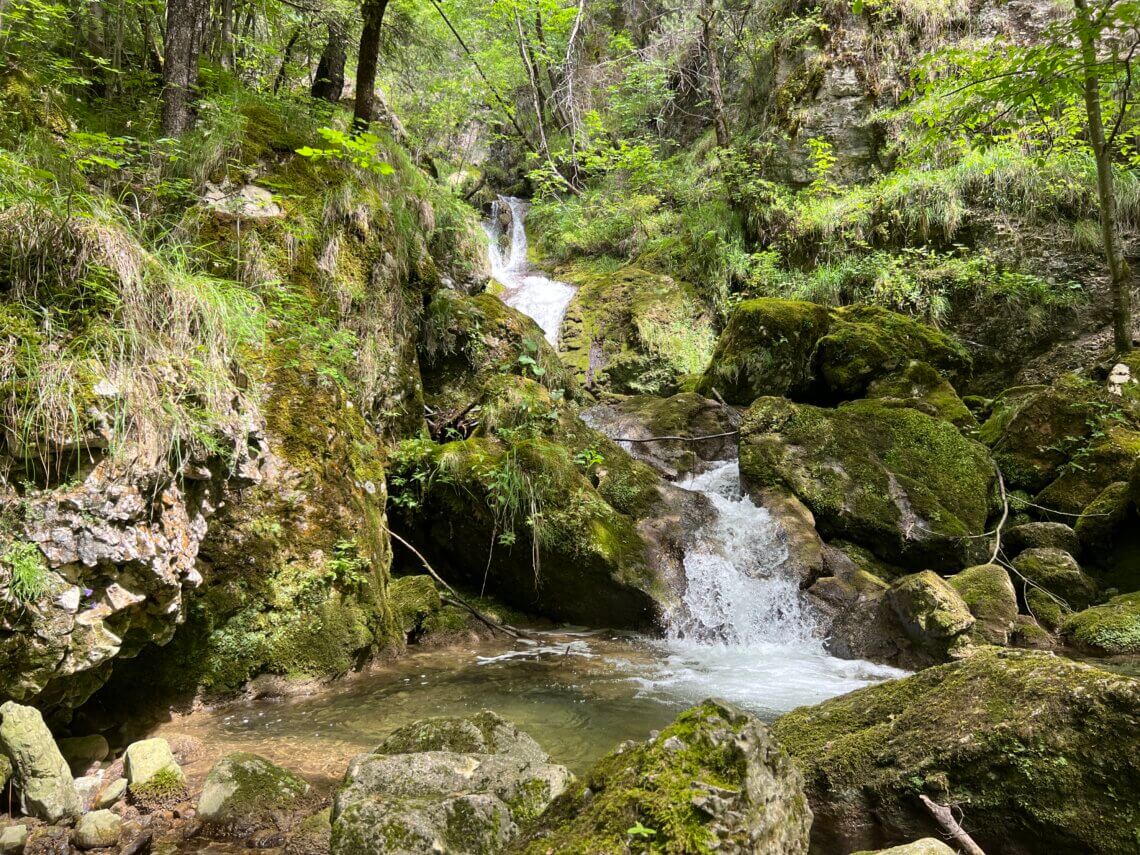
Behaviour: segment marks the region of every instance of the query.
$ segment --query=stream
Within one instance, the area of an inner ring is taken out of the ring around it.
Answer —
[[[252,701],[174,718],[158,726],[153,735],[183,734],[201,738],[207,750],[187,771],[192,779],[202,777],[216,759],[233,750],[254,751],[331,788],[355,754],[371,748],[396,727],[427,715],[468,714],[485,707],[496,711],[535,736],[557,761],[580,773],[623,740],[640,739],[669,723],[681,709],[712,695],[735,702],[769,721],[789,710],[904,674],[895,668],[827,655],[797,580],[782,568],[788,553],[773,517],[741,492],[737,461],[723,461],[677,485],[706,495],[717,513],[694,536],[684,562],[687,588],[680,604],[667,618],[663,639],[623,632],[566,627],[529,633],[530,638],[514,641],[499,638],[442,649],[416,651],[303,697]],[[526,267],[524,203],[506,199],[515,212],[514,237],[504,261],[493,225],[488,225],[492,262],[507,291],[503,298],[536,319],[553,342],[573,289]]]

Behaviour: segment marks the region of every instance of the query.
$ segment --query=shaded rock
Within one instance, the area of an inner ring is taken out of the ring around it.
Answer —
[[[218,761],[208,773],[198,803],[198,818],[213,830],[241,835],[260,827],[273,823],[277,814],[297,807],[298,803],[310,790],[309,784],[302,778],[255,754],[244,752],[235,752]]]
[[[722,701],[709,700],[681,714],[675,722],[645,743],[626,743],[597,763],[586,777],[555,802],[513,851],[531,854],[632,852],[630,829],[636,826],[652,829],[647,839],[655,851],[789,854],[807,852],[811,814],[803,794],[801,777],[785,751],[761,722],[752,715]]]
[[[759,398],[748,411],[741,427],[740,465],[742,481],[749,490],[777,486],[792,491],[813,513],[821,535],[851,540],[872,550],[879,557],[911,567],[957,568],[979,547],[962,536],[984,532],[995,476],[987,452],[981,445],[964,437],[951,425],[910,408],[890,407],[876,400],[855,401],[832,410],[792,403],[782,398]]]
[[[180,778],[185,778],[176,760],[166,739],[160,738],[152,738],[133,743],[127,747],[124,756],[124,772],[129,784],[133,788],[139,785],[145,784],[161,772],[171,773]]]
[[[407,636],[412,636],[422,629],[426,618],[442,609],[442,602],[434,581],[429,575],[425,575],[408,576],[392,579],[389,585],[389,594],[392,604],[393,614],[401,629]]]
[[[668,477],[673,478],[700,470],[705,463],[735,458],[738,442],[738,435],[714,436],[737,431],[742,417],[734,409],[694,393],[680,393],[668,398],[648,396],[633,396],[606,401],[583,412],[582,418],[588,425],[614,439],[621,437],[637,439],[665,436],[710,436],[714,438],[691,442],[672,440],[622,444],[632,457],[648,464]]]
[[[1065,618],[1059,627],[1062,637],[1079,648],[1098,655],[1140,655],[1140,591],[1114,597],[1104,604],[1080,611]]]
[[[1106,564],[1110,563],[1118,547],[1127,541],[1140,521],[1130,491],[1128,481],[1118,481],[1108,486],[1090,503],[1083,510],[1076,523],[1073,540],[1079,543],[1080,550],[1092,560]],[[1065,549],[1073,555],[1079,554],[1077,549]]]
[[[1082,571],[1078,563],[1070,554],[1059,549],[1047,548],[1034,548],[1025,550],[1013,560],[1013,567],[1029,580],[1066,601],[1071,608],[1079,610],[1087,607],[1097,592],[1097,584]]]
[[[887,592],[888,601],[905,630],[915,643],[941,658],[957,652],[966,642],[968,633],[976,622],[967,604],[952,585],[932,571],[922,571],[897,580]]]
[[[957,850],[951,848],[938,839],[928,837],[916,841],[887,849],[873,850],[865,850],[852,855],[955,855]]]
[[[286,855],[328,855],[331,844],[331,807],[322,810],[304,819],[293,828],[285,848]]]
[[[72,834],[72,840],[79,849],[93,849],[113,846],[117,843],[122,832],[122,818],[109,810],[97,810],[83,815],[78,821]]]
[[[960,594],[976,621],[971,633],[975,640],[984,643],[1004,645],[1008,644],[1018,616],[1018,604],[1016,592],[1008,573],[1004,567],[994,564],[987,564],[968,568],[948,578],[947,582]]]
[[[1010,638],[1012,645],[1020,648],[1038,650],[1051,650],[1057,646],[1056,638],[1047,630],[1040,625],[1036,619],[1029,615],[1018,614],[1015,626]]]
[[[354,758],[333,804],[331,850],[334,855],[366,855],[370,853],[420,853],[441,848],[455,854],[500,851],[517,832],[517,823],[530,821],[573,780],[566,767],[554,765],[536,742],[513,725],[488,710],[470,717],[425,719],[398,729],[372,752]]]
[[[1025,549],[1036,548],[1053,548],[1062,550],[1075,556],[1079,554],[1080,544],[1076,532],[1067,524],[1047,521],[1026,523],[1008,528],[1002,534],[1003,549],[1009,557],[1014,557]]]
[[[1037,494],[1034,501],[1041,506],[1069,515],[1079,514],[1107,488],[1125,475],[1140,456],[1140,431],[1115,426],[1108,429],[1105,434],[1079,453],[1078,464],[1068,468]]]
[[[745,405],[762,396],[800,396],[808,393],[816,382],[812,358],[817,342],[826,332],[830,322],[828,310],[821,305],[804,301],[761,298],[741,302],[735,309],[717,343],[710,362],[696,390],[705,396],[718,393],[729,403]]]
[[[38,710],[9,701],[0,706],[0,748],[11,763],[13,775],[19,791],[21,811],[51,824],[80,813],[81,804],[68,766]]]
[[[99,734],[93,734],[88,736],[65,738],[58,741],[58,747],[74,772],[82,772],[90,768],[92,764],[103,761],[109,755],[110,751],[106,738]]]
[[[0,855],[20,855],[24,850],[28,837],[28,827],[23,824],[0,825]]]
[[[777,720],[772,730],[800,767],[815,818],[812,828],[813,847],[822,852],[847,851],[912,840],[929,832],[931,820],[916,796],[924,793],[941,802],[968,799],[969,832],[985,851],[1024,855],[1040,852],[1044,840],[1050,852],[1110,854],[1133,849],[1140,807],[1140,681],[1041,652],[982,647],[971,657],[788,713]]]
[[[2,791],[7,785],[12,776],[13,768],[11,762],[5,754],[0,753],[0,791]]]
[[[931,416],[950,422],[960,429],[977,428],[977,421],[949,382],[933,367],[923,362],[911,360],[899,373],[872,381],[867,390],[866,397],[894,401],[901,405],[912,407]]]

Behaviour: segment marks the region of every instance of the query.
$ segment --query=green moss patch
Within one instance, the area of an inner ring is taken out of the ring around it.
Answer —
[[[1140,655],[1140,591],[1115,597],[1102,605],[1093,607],[1069,616],[1061,625],[1061,633],[1063,637],[1080,647],[1100,655]]]

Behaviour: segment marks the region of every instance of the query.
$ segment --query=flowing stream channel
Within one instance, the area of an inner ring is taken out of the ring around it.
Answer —
[[[669,620],[664,638],[568,627],[534,633],[523,641],[496,639],[457,647],[415,652],[302,698],[255,701],[180,717],[159,725],[155,733],[197,735],[207,746],[206,755],[187,772],[204,774],[214,759],[232,750],[255,751],[317,780],[338,780],[352,755],[368,749],[396,727],[426,715],[465,714],[488,707],[513,720],[539,740],[555,759],[579,773],[625,739],[644,739],[651,730],[663,727],[682,709],[711,695],[728,699],[770,721],[783,712],[903,674],[896,669],[827,655],[795,578],[783,569],[788,554],[772,516],[742,493],[736,461],[724,461],[677,485],[706,495],[717,513],[693,537],[684,563],[688,590]],[[562,284],[530,271],[505,281],[511,303],[536,318],[553,341],[571,292]],[[522,214],[515,214],[515,236],[504,268],[492,226],[492,260],[500,270],[526,270]]]

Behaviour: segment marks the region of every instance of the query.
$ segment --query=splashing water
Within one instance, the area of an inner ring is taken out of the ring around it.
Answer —
[[[503,197],[493,203],[491,220],[483,225],[489,239],[488,258],[494,278],[504,286],[502,298],[505,303],[534,319],[543,331],[548,342],[557,346],[559,330],[568,305],[575,292],[574,288],[566,283],[551,279],[529,268],[527,260],[528,243],[525,228],[525,218],[529,205],[522,200],[512,197]],[[509,246],[505,256],[500,243],[503,236],[498,214],[503,204],[508,206],[512,214]]]

